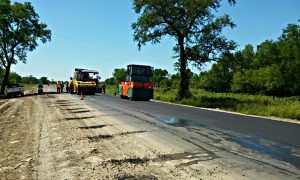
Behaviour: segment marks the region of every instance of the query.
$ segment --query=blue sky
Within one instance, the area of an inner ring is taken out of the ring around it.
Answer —
[[[176,60],[171,58],[173,55],[172,48],[175,44],[175,40],[169,37],[165,37],[160,44],[152,45],[150,44],[138,51],[137,46],[133,41],[132,35],[131,24],[137,19],[137,15],[133,12],[131,0],[34,0],[30,0],[40,16],[41,21],[47,23],[52,32],[52,41],[46,44],[42,44],[33,52],[28,53],[28,59],[27,64],[18,63],[17,65],[13,66],[12,70],[23,76],[32,75],[38,77],[45,76],[50,79],[59,80],[68,80],[72,74],[75,67],[85,68],[98,70],[103,80],[111,76],[114,69],[124,67],[129,63],[150,65],[156,68],[166,69],[171,73],[175,73],[173,65]],[[296,23],[300,18],[300,0],[237,0],[237,4],[233,7],[226,4],[219,10],[218,14],[229,14],[237,26],[233,29],[224,29],[224,35],[238,43],[238,49],[242,49],[247,44],[252,44],[255,46],[268,39],[277,39],[280,35],[288,23]]]

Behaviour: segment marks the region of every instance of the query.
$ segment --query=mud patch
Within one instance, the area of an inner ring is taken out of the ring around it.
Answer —
[[[66,118],[64,119],[68,121],[73,120],[78,120],[89,119],[97,117],[95,116],[88,116],[86,117],[74,117],[70,118]]]
[[[58,103],[62,103],[71,102],[70,100],[57,100],[54,102]]]
[[[86,138],[90,141],[88,142],[97,142],[103,140],[108,140],[113,138],[113,136],[111,135],[98,135],[96,136],[89,136]]]
[[[87,139],[89,139],[89,142],[97,142],[102,140],[106,140],[114,138],[116,136],[124,136],[134,134],[138,134],[148,132],[146,131],[133,131],[131,132],[126,132],[114,135],[101,135],[91,136],[87,136]],[[98,128],[96,126],[92,126],[92,128],[94,127]],[[105,126],[104,124],[103,126]],[[84,126],[83,128],[85,128]]]
[[[95,125],[91,126],[79,127],[79,129],[96,129],[105,127],[108,125]]]
[[[284,147],[273,145],[269,145],[261,143],[262,140],[258,138],[246,139],[244,137],[244,139],[230,135],[229,134],[227,138],[224,138],[229,141],[233,142],[240,145],[241,147],[255,151],[269,156],[275,159],[292,164],[293,165],[298,168],[300,168],[300,157],[294,156],[289,149],[285,149]]]
[[[128,175],[124,175],[126,176],[121,176],[115,177],[115,179],[122,180],[156,180],[159,179],[154,176],[150,175],[134,176]]]
[[[143,158],[136,157],[135,158],[121,159],[123,160],[114,159],[107,161],[106,161],[102,163],[103,165],[110,164],[117,166],[120,166],[126,164],[139,165],[147,163],[150,160],[146,158],[141,159]]]
[[[148,131],[133,131],[131,132],[126,132],[118,134],[118,135],[123,136],[134,134],[139,134],[147,132]]]

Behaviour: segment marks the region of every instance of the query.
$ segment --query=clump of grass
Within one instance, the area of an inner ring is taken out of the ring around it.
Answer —
[[[117,96],[118,94],[118,86],[113,86],[107,85],[106,88],[106,93],[109,94],[115,94],[115,92]]]

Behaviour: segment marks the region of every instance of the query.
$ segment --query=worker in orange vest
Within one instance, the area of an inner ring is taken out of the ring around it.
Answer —
[[[60,93],[61,89],[61,86],[59,80],[56,85],[57,91],[57,93]]]

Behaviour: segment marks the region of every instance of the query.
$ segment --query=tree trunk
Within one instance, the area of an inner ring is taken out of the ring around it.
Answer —
[[[184,42],[184,38],[182,37],[178,37],[178,43],[180,47],[180,81],[179,94],[179,98],[181,99],[190,97],[191,95],[189,91],[189,81],[188,76],[186,71],[187,69],[187,59],[185,51]]]
[[[5,69],[5,73],[4,77],[2,81],[1,90],[0,94],[4,95],[5,87],[6,85],[7,87],[9,75],[10,74],[11,62],[8,62],[7,67]]]

